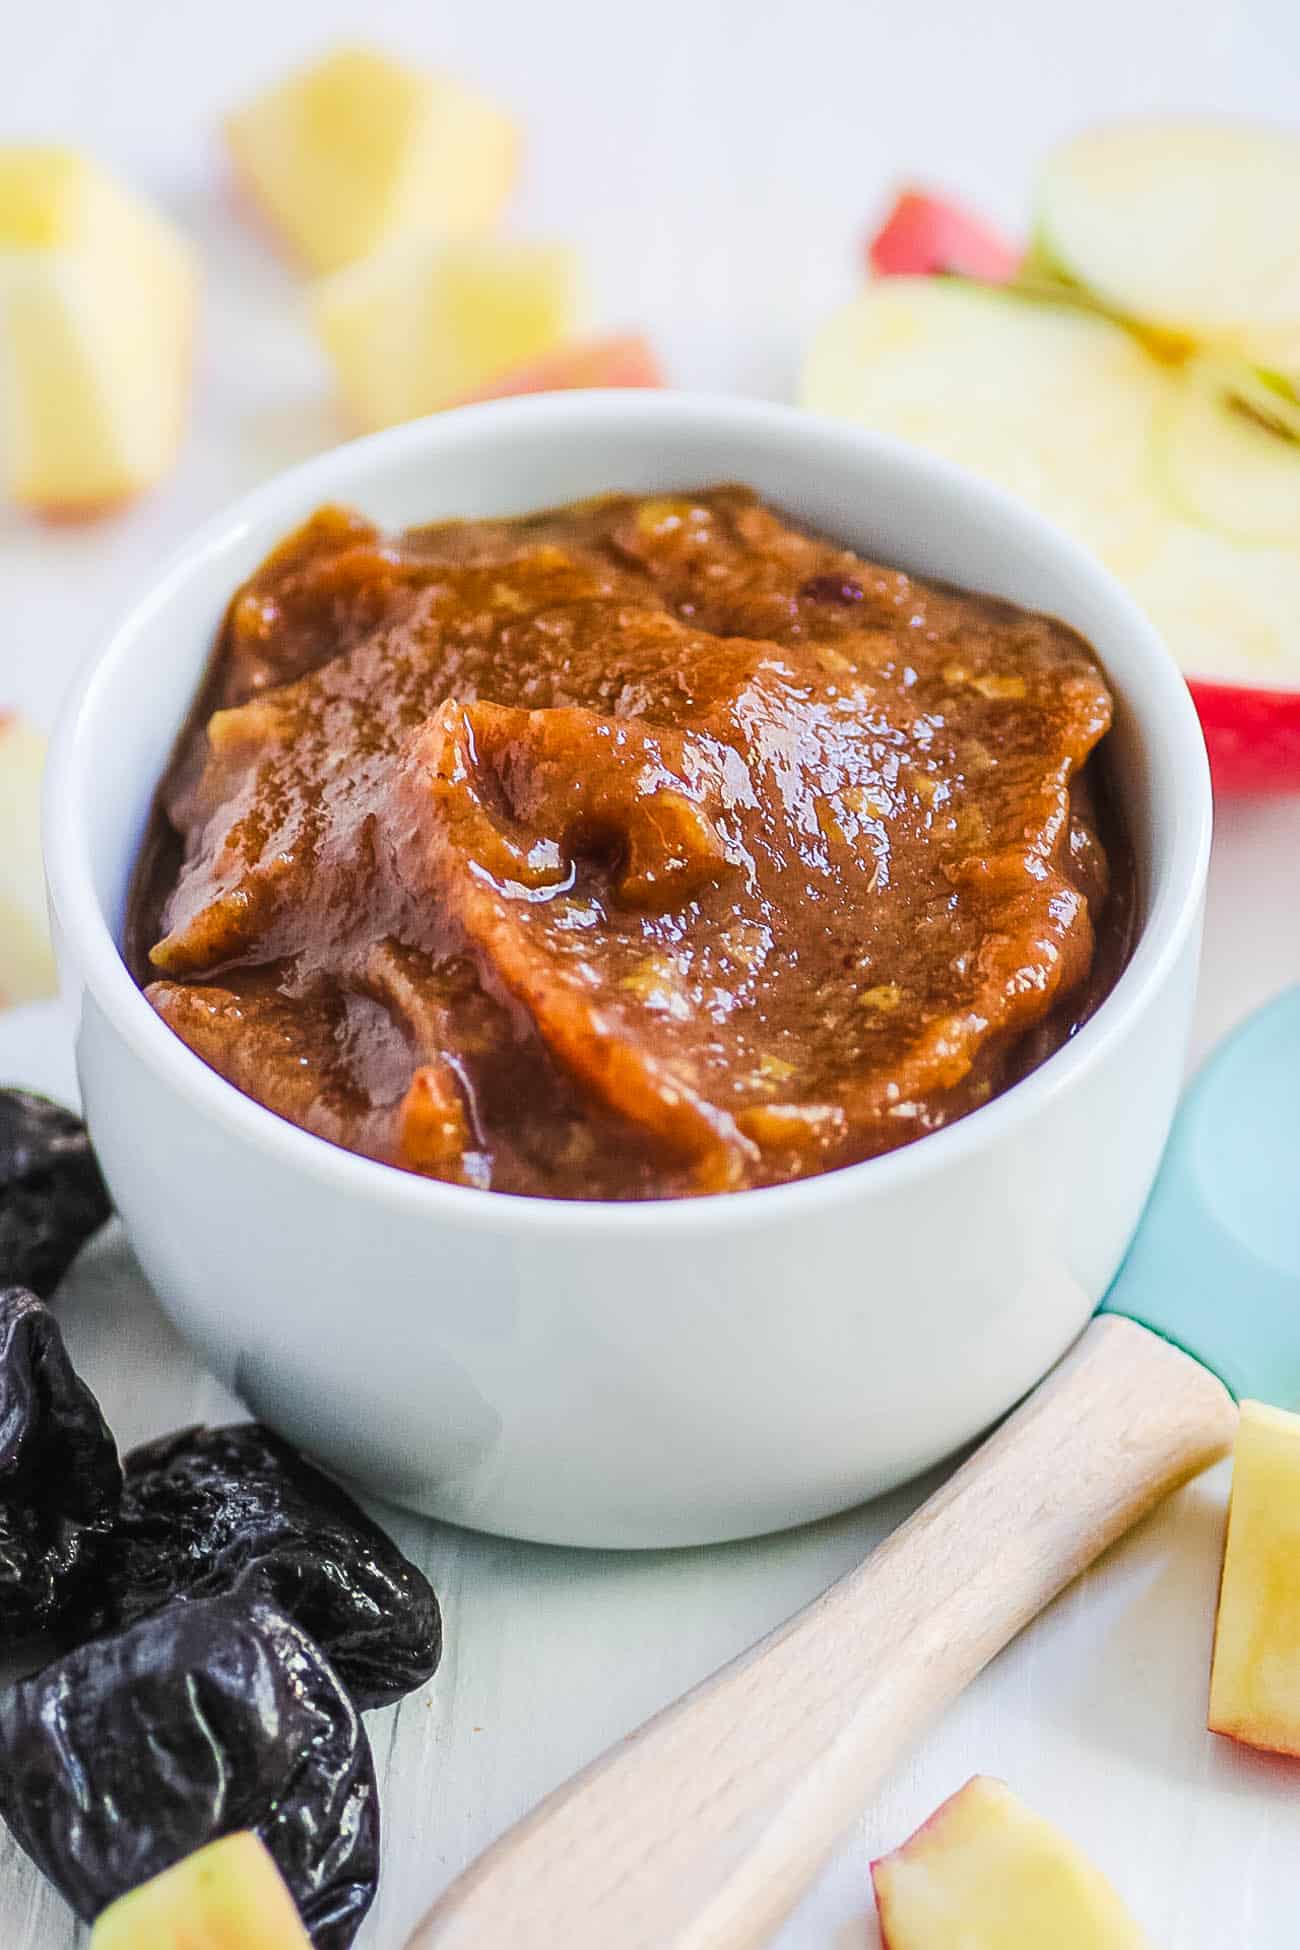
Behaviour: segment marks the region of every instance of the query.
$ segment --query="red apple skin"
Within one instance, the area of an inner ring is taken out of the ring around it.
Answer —
[[[947,1826],[947,1818],[951,1809],[980,1777],[975,1776],[943,1801],[899,1847],[885,1856],[871,1860],[869,1866],[883,1950],[891,1950],[891,1929],[893,1906],[882,1877],[879,1872],[883,1865],[895,1856],[913,1848],[923,1838],[931,1836],[933,1831]]]
[[[1217,1737],[1229,1741],[1234,1747],[1238,1746],[1285,1761],[1300,1760],[1300,1744],[1288,1746],[1267,1741],[1246,1728],[1236,1729],[1226,1725],[1212,1725],[1207,1722],[1208,1730]]]
[[[646,339],[638,334],[618,334],[571,343],[526,364],[512,368],[456,402],[466,404],[523,394],[585,388],[658,388],[666,383],[655,353]]]
[[[868,271],[880,276],[958,274],[986,282],[1005,283],[1016,275],[1022,254],[989,225],[952,201],[909,189],[901,192],[881,227],[866,241],[865,254]]]
[[[1215,791],[1225,795],[1265,795],[1300,791],[1300,691],[1265,690],[1192,678],[1188,681],[1206,739]]]

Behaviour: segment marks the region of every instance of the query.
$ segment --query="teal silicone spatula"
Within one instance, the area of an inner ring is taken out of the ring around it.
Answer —
[[[410,1940],[410,1950],[742,1950],[762,1943],[881,1776],[926,1724],[1060,1589],[1164,1495],[1227,1451],[1235,1426],[1234,1393],[1290,1404],[1300,1400],[1300,988],[1256,1015],[1216,1052],[1187,1095],[1140,1231],[1100,1314],[1036,1391],[899,1530],[818,1601],[565,1784],[492,1847],[446,1893]]]
[[[1222,1044],[1201,1071],[1182,1103],[1159,1176],[1129,1253],[1103,1304],[1102,1312],[1134,1320],[1190,1353],[1221,1379],[1237,1398],[1259,1398],[1290,1409],[1300,1406],[1300,988],[1293,988],[1259,1011]]]

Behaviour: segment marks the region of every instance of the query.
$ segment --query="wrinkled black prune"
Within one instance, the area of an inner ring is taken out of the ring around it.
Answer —
[[[123,1480],[117,1450],[94,1395],[74,1371],[56,1319],[35,1295],[21,1288],[0,1289],[0,1646],[57,1622],[79,1599],[82,1588],[103,1560],[118,1510]]]
[[[110,1630],[132,1622],[166,1602],[252,1588],[271,1598],[320,1644],[361,1708],[391,1703],[432,1676],[441,1652],[441,1623],[436,1597],[424,1576],[346,1494],[264,1426],[250,1423],[218,1428],[191,1428],[143,1446],[126,1457],[124,1493],[114,1549],[93,1599],[85,1631]]]
[[[374,1897],[378,1870],[379,1816],[372,1757],[359,1714],[321,1650],[276,1605],[245,1593],[169,1606],[117,1635],[86,1644],[0,1694],[0,1813],[22,1847],[86,1923],[115,1898],[222,1834],[251,1827],[259,1834],[282,1872],[317,1950],[346,1950]]]
[[[21,1285],[48,1299],[86,1239],[106,1221],[112,1205],[83,1123],[74,1113],[40,1096],[19,1089],[0,1089],[0,1285]]]

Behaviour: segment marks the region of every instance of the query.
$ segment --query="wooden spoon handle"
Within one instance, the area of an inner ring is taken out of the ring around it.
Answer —
[[[410,1940],[408,1950],[740,1950],[763,1942],[865,1802],[871,1787],[920,1731],[1056,1593],[1163,1496],[1227,1451],[1237,1416],[1227,1391],[1198,1363],[1130,1321],[1105,1316],[1095,1321],[1039,1388],[906,1524],[816,1602],[556,1790],[484,1854],[442,1897]]]

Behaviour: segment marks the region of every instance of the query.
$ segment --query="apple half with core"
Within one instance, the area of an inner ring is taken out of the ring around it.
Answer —
[[[937,277],[889,277],[871,283],[816,332],[806,359],[800,396],[805,406],[910,440],[965,465],[1037,507],[1100,556],[1146,610],[1187,673],[1207,730],[1219,788],[1262,790],[1300,786],[1300,443],[1241,407],[1219,362],[1161,360],[1135,332],[1096,309],[1046,298],[1037,290]]]
[[[1114,309],[1173,340],[1234,350],[1266,367],[1300,376],[1300,133],[1224,118],[1172,117],[1118,121],[1082,132],[1051,155],[1040,175],[1035,196],[1034,253]]]

